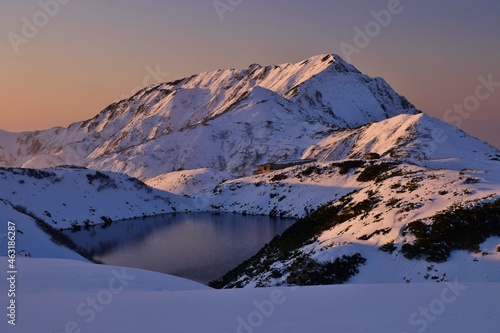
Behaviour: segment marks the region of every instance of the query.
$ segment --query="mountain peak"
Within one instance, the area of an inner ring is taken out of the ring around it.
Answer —
[[[313,56],[299,63],[301,65],[308,65],[311,67],[318,67],[322,69],[319,71],[330,69],[334,69],[338,72],[345,73],[351,72],[356,73],[361,73],[356,68],[356,67],[349,63],[344,60],[341,56],[337,54],[332,53],[330,54],[321,54]]]
[[[150,86],[120,102],[112,104],[92,119],[62,128],[0,136],[8,138],[0,143],[0,164],[5,166],[42,167],[71,164],[77,164],[102,170],[122,172],[141,179],[145,179],[176,170],[208,168],[226,172],[233,175],[241,175],[249,172],[259,163],[271,160],[298,158],[313,145],[336,129],[352,129],[403,114],[419,113],[405,98],[397,94],[385,81],[366,76],[336,54],[320,54],[298,63],[264,66],[254,63],[246,69],[219,70],[197,74],[184,79]]]

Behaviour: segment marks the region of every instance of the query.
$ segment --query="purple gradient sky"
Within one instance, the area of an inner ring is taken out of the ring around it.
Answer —
[[[245,0],[224,14],[224,21],[220,20],[211,0],[141,0],[102,0],[70,1],[59,9],[28,43],[19,45],[19,53],[15,52],[8,37],[11,32],[21,35],[24,17],[31,21],[41,9],[39,2],[7,0],[0,3],[0,27],[4,35],[0,42],[0,93],[2,104],[0,128],[11,132],[62,126],[92,117],[109,104],[136,91],[148,74],[147,67],[170,73],[161,81],[170,81],[200,72],[222,68],[246,68],[251,62],[265,65],[299,61],[320,53],[337,53],[343,56],[340,44],[344,42],[354,45],[355,26],[362,28],[373,19],[369,11],[386,9],[391,0],[348,1],[318,0],[303,1]],[[481,76],[500,83],[500,1],[401,0],[402,12],[392,17],[392,21],[358,54],[354,54],[350,60],[361,71],[371,76],[382,76],[399,92],[427,114],[443,119],[446,110],[474,95]],[[461,117],[461,129],[500,148],[499,124],[500,86],[466,118]],[[238,3],[238,0],[220,0],[226,3]],[[158,81],[150,78],[148,84]]]

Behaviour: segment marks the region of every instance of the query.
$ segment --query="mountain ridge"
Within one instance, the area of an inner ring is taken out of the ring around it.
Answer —
[[[210,162],[196,161],[196,151],[188,138],[224,137],[228,128],[233,128],[234,133],[248,131],[257,132],[266,132],[266,126],[273,122],[284,131],[284,127],[292,123],[304,125],[296,127],[296,136],[285,140],[285,145],[311,131],[318,133],[343,128],[350,128],[389,118],[402,113],[415,114],[419,112],[404,97],[397,95],[382,78],[371,79],[337,56],[332,54],[315,56],[299,63],[274,66],[251,65],[244,70],[220,70],[202,73],[172,82],[157,84],[143,89],[129,98],[110,105],[92,119],[75,123],[65,128],[58,127],[42,131],[19,133],[1,132],[0,165],[11,167],[50,167],[59,165],[74,164],[109,171],[123,172],[142,180],[180,169],[209,168],[228,171],[231,175],[241,175],[249,172],[255,165],[273,157],[256,149],[251,154],[254,160],[241,168],[225,166],[239,153],[224,154],[222,146],[213,152],[219,156]],[[288,150],[276,158],[299,158],[311,140],[306,140],[300,144]],[[199,128],[210,126],[215,122],[219,122],[218,128],[210,133]],[[260,114],[259,123],[249,127],[255,113]],[[250,115],[249,119],[232,119],[243,112]],[[260,144],[268,148],[269,134]],[[165,155],[170,155],[174,162],[165,162]],[[220,124],[221,116],[226,120],[227,124]],[[191,160],[191,165],[183,165],[186,160]],[[232,141],[239,141],[236,134]],[[268,116],[268,112],[278,117]],[[288,122],[283,119],[292,117]],[[189,131],[189,136],[182,134]]]

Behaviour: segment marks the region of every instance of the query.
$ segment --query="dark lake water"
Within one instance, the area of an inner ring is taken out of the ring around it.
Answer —
[[[246,216],[238,214],[187,213],[183,214],[177,213],[145,218],[113,222],[109,227],[105,228],[100,225],[76,232],[68,230],[64,231],[78,246],[90,252],[93,258],[108,264],[139,268],[166,273],[205,283],[218,278],[252,256],[274,237],[282,232],[296,221],[295,220],[275,218],[264,216]]]

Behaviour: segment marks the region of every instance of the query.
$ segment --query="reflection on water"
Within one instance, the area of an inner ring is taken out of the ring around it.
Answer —
[[[100,225],[78,232],[64,231],[80,247],[89,251],[94,258],[108,264],[126,266],[162,272],[183,277],[204,283],[219,278],[225,273],[253,255],[274,237],[282,232],[294,222],[294,220],[274,218],[263,216],[245,216],[237,214],[188,213],[190,214],[170,214],[142,219],[127,220],[115,222],[105,229]]]

